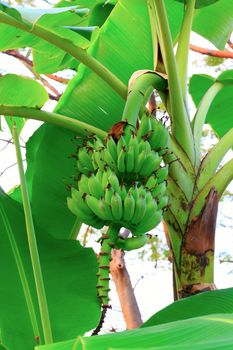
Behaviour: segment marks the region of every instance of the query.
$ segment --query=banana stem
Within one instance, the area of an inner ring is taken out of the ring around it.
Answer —
[[[37,320],[36,314],[30,289],[26,274],[23,263],[13,232],[7,216],[5,212],[4,207],[1,201],[0,202],[0,216],[6,231],[12,251],[16,264],[23,290],[24,295],[26,302],[29,314],[30,319],[32,326],[35,339],[36,340],[38,336],[41,341],[41,337],[39,328]]]
[[[123,113],[122,117],[122,121],[126,120],[130,125],[136,126],[136,124],[142,104],[144,100],[145,95],[150,87],[151,87],[157,90],[161,93],[165,93],[167,86],[167,81],[163,77],[156,73],[148,71],[137,78],[134,83],[130,91],[129,91],[125,107]]]
[[[106,132],[93,126],[88,124],[66,116],[60,114],[44,111],[38,109],[22,107],[15,107],[0,105],[0,114],[9,116],[22,117],[22,118],[38,120],[52,124],[72,131],[80,135],[86,136],[91,133],[95,134],[102,139],[106,138],[107,134]]]
[[[98,295],[100,299],[101,304],[107,306],[109,301],[108,293],[109,291],[109,279],[111,254],[111,250],[114,246],[116,240],[118,236],[121,226],[115,224],[114,226],[114,224],[110,226],[109,227],[106,233],[102,237],[102,244],[101,251],[99,257],[99,267],[97,276],[98,276],[97,288],[98,290]]]
[[[181,84],[181,88],[183,96],[183,100],[185,101],[186,107],[187,105],[187,73],[188,65],[189,47],[190,37],[195,9],[195,4],[196,0],[188,0],[185,6],[185,11],[182,25],[178,40],[178,45],[176,55],[176,60]]]
[[[174,53],[173,48],[173,43],[168,20],[165,6],[163,0],[154,0],[154,5],[156,10],[158,23],[160,47],[162,52],[163,59],[168,76],[169,97],[170,103],[172,124],[172,128],[173,134],[179,143],[185,151],[193,164],[194,164],[195,160],[195,152],[192,132],[190,122],[189,116],[186,108],[184,104],[182,93],[181,84],[178,74],[176,62]]]
[[[13,128],[13,133],[12,133],[16,151],[16,154],[19,172],[24,212],[25,216],[27,235],[29,248],[34,276],[36,288],[39,307],[44,337],[45,344],[49,344],[53,342],[53,340],[51,328],[48,308],[42,273],[41,268],[35,232],[32,215],[30,203],[26,181],[23,167],[23,163],[22,158],[19,141],[16,125],[14,125]]]
[[[75,45],[69,40],[65,39],[54,33],[41,27],[36,24],[31,27],[27,25],[23,22],[21,22],[14,18],[2,12],[0,15],[0,23],[5,23],[11,26],[16,27],[20,29],[36,36],[58,47],[68,53],[79,61],[85,65],[94,72],[102,79],[108,84],[124,99],[126,99],[127,93],[127,88],[123,82],[119,79],[109,70],[97,60],[88,54],[86,50],[79,47]]]

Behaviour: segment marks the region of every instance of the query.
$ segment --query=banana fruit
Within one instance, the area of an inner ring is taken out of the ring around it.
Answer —
[[[125,126],[117,136],[111,131],[105,141],[100,140],[95,134],[83,140],[83,145],[78,148],[74,156],[77,160],[78,179],[76,188],[72,188],[70,196],[67,200],[68,207],[73,214],[77,216],[80,221],[99,230],[104,226],[115,227],[114,236],[102,235],[101,240],[102,244],[99,258],[98,281],[97,285],[98,293],[101,304],[107,306],[109,301],[109,266],[112,247],[127,250],[138,249],[147,243],[147,233],[160,223],[164,211],[168,204],[168,197],[166,193],[166,180],[169,169],[163,159],[163,154],[167,152],[169,141],[169,133],[162,123],[144,114],[137,130],[126,122],[118,123],[118,127]],[[125,239],[119,237],[119,227],[123,227],[131,231],[132,237]]]

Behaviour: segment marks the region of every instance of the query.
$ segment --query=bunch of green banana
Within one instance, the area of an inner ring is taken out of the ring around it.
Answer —
[[[160,167],[162,160],[161,153],[168,144],[169,138],[168,130],[159,122],[153,118],[144,114],[139,127],[137,131],[133,129],[127,124],[125,130],[116,142],[112,136],[108,137],[105,143],[96,136],[92,136],[89,140],[85,140],[83,147],[80,147],[77,153],[77,167],[80,173],[87,175],[96,172],[98,169],[104,171],[107,167],[114,171],[118,178],[125,179],[132,182],[140,178],[146,178],[156,171]]]
[[[98,280],[97,287],[100,300],[102,305],[107,306],[109,301],[109,267],[112,246],[126,250],[137,249],[143,246],[147,241],[146,233],[158,225],[162,218],[162,214],[169,201],[166,195],[166,178],[168,174],[168,166],[163,165],[162,153],[167,146],[169,138],[167,129],[160,123],[154,119],[145,115],[142,119],[138,131],[134,130],[131,126],[127,125],[123,133],[117,137],[109,136],[105,142],[94,135],[85,139],[82,146],[78,148],[76,156],[79,175],[76,188],[71,189],[71,195],[67,200],[69,208],[81,221],[100,230],[104,226],[117,227],[117,230],[113,230],[111,235],[102,235],[102,245],[99,259]],[[131,231],[133,236],[125,239],[119,238],[119,230],[123,226]]]

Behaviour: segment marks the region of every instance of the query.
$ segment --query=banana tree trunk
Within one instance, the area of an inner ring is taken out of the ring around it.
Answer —
[[[182,231],[175,216],[168,211],[165,215],[165,220],[168,231],[169,239],[169,244],[172,250],[174,267],[176,290],[178,299],[209,290],[216,289],[214,282],[214,258],[215,238],[216,222],[219,198],[216,190],[212,188],[207,196],[203,207],[199,215],[193,218],[190,222],[187,219],[187,224],[184,231]],[[187,216],[188,218],[192,207],[192,202],[190,203]]]

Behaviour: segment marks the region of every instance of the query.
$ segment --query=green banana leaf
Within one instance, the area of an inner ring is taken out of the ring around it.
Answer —
[[[54,341],[59,341],[82,334],[95,327],[100,315],[98,302],[95,289],[97,268],[95,255],[92,250],[81,247],[78,241],[56,240],[36,225],[36,231],[38,246],[46,291]],[[20,279],[2,215],[4,211],[8,219],[20,254],[29,285],[38,322],[40,323],[35,287],[28,247],[24,215],[21,206],[1,192],[0,201],[1,208],[0,217],[0,254],[1,258],[0,271],[1,284],[0,289],[0,327],[1,341],[4,347],[11,350],[31,350],[36,345]]]
[[[193,350],[228,350],[232,349],[233,337],[232,329],[233,325],[233,314],[212,314],[210,315],[178,321],[168,323],[124,332],[106,335],[102,335],[97,337],[78,337],[77,339],[61,343],[36,347],[36,350],[99,350],[115,349],[122,350],[130,349],[167,350],[180,349],[184,350],[188,349]]]
[[[47,92],[43,86],[34,80],[29,78],[20,76],[13,74],[7,74],[7,75],[0,77],[0,105],[24,107],[28,107],[41,108],[49,98]]]
[[[42,85],[31,79],[13,74],[8,74],[1,77],[0,80],[0,105],[12,106],[41,108],[49,98],[47,92]],[[19,134],[25,125],[26,119],[20,118],[12,118],[5,116],[5,118],[10,130],[12,130],[13,124],[13,120],[16,124],[18,132]]]
[[[196,0],[195,7],[196,8],[201,8],[207,6],[208,6],[217,2],[218,1],[220,0]],[[175,1],[181,2],[185,4],[188,1],[184,0],[177,0]]]
[[[186,298],[175,302],[158,312],[142,325],[141,328],[154,326],[165,323],[188,319],[190,316],[195,317],[218,313],[233,313],[233,288],[229,288],[227,289],[217,290],[198,294],[190,298]]]
[[[231,102],[233,97],[233,70],[228,70],[221,74],[216,80],[211,77],[207,75],[193,75],[190,81],[189,91],[196,106],[200,103],[201,99],[205,93],[211,86],[215,81],[220,81],[225,85],[215,98],[207,114],[206,119],[206,123],[210,124],[217,136],[220,138],[228,132],[233,126],[233,106]]]
[[[50,73],[70,67],[77,67],[78,62],[72,57],[52,44],[38,38],[31,34],[20,29],[6,24],[0,23],[0,30],[1,34],[0,45],[0,50],[4,51],[8,49],[15,49],[23,47],[33,47],[33,57],[34,69],[36,73]],[[74,11],[74,6],[61,9],[33,9],[17,7],[17,16],[13,15],[18,19],[19,22],[27,23],[29,25],[38,25],[57,34],[66,39],[85,49],[89,46],[90,41],[78,33],[74,33],[68,29],[64,28],[66,26],[75,26],[80,25],[84,20],[82,15]],[[9,14],[9,7],[7,7],[7,11],[2,11]]]
[[[194,20],[193,25],[193,30],[197,33],[205,38],[214,44],[218,49],[223,50],[225,47],[225,45],[231,34],[233,29],[233,20],[232,22],[233,14],[233,2],[226,0],[220,0],[209,6],[201,8],[196,11]]]

